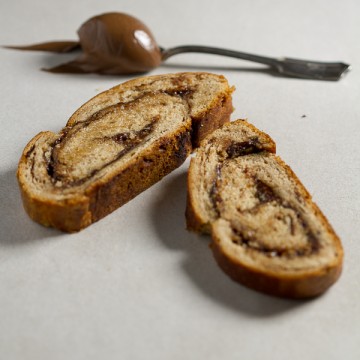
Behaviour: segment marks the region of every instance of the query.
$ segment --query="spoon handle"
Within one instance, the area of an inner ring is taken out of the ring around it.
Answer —
[[[203,53],[219,55],[246,60],[267,65],[272,67],[280,73],[287,76],[304,78],[322,80],[339,80],[342,74],[349,69],[350,65],[340,62],[322,62],[309,60],[305,60],[285,58],[272,58],[238,51],[206,46],[188,45],[165,49],[161,48],[162,61],[164,61],[175,55],[183,53]]]
[[[182,53],[203,53],[219,55],[235,58],[251,61],[268,65],[272,66],[276,66],[277,60],[273,58],[256,55],[243,52],[236,51],[214,47],[193,45],[186,45],[184,46],[180,46],[167,49],[162,49],[162,59],[163,61],[167,59],[172,56]]]

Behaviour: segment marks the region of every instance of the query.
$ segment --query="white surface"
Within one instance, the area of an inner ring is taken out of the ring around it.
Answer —
[[[192,65],[210,64],[212,71],[224,74],[235,87],[233,119],[245,117],[276,139],[279,154],[294,170],[309,190],[342,239],[345,251],[345,267],[340,281],[322,297],[309,302],[294,302],[269,297],[249,290],[231,281],[216,265],[208,246],[208,238],[194,235],[184,230],[185,184],[188,162],[162,181],[108,217],[77,234],[69,235],[33,223],[23,211],[15,177],[17,162],[26,143],[41,130],[57,131],[63,127],[71,113],[92,96],[124,80],[120,77],[89,75],[54,75],[37,70],[71,57],[0,49],[1,106],[0,185],[0,359],[253,359],[360,359],[360,267],[359,263],[360,157],[360,47],[359,0],[256,1],[248,0],[197,1],[189,0],[174,1],[16,0],[0,0],[0,44],[22,44],[55,39],[74,39],[77,27],[90,16],[107,11],[125,11],[142,19],[153,31],[159,43],[165,47],[190,43],[219,46],[267,55],[346,61],[353,65],[353,70],[339,82],[327,82],[287,79],[270,75],[260,65],[204,55],[180,55],[152,74],[200,69]]]

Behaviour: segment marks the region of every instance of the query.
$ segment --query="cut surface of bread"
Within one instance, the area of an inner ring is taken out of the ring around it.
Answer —
[[[67,232],[77,231],[102,218],[146,189],[183,163],[191,152],[206,135],[229,120],[232,109],[231,96],[232,90],[223,76],[206,73],[179,73],[138,78],[124,83],[96,96],[81,107],[72,115],[67,124],[59,133],[43,132],[34,137],[25,148],[19,163],[17,174],[25,209],[32,219],[46,226],[51,226]]]
[[[211,233],[213,253],[220,267],[235,280],[251,288],[274,295],[294,298],[311,297],[321,294],[336,281],[341,272],[343,253],[340,241],[328,222],[307,191],[290,168],[275,153],[275,144],[270,137],[243,120],[236,120],[215,131],[204,140],[191,162],[188,177],[187,225],[190,230],[202,233]]]

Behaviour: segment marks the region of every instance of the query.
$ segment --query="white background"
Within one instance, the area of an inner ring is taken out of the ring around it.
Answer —
[[[346,253],[343,276],[326,294],[312,301],[291,301],[274,298],[251,291],[231,281],[217,266],[208,247],[209,239],[186,232],[184,217],[187,162],[179,169],[114,213],[79,233],[68,235],[33,223],[23,211],[15,176],[18,159],[26,143],[41,130],[60,131],[73,111],[94,95],[127,79],[123,77],[91,75],[55,75],[38,70],[70,59],[73,55],[58,55],[0,49],[0,125],[0,360],[19,359],[210,359],[360,359],[360,267],[359,263],[360,157],[359,137],[360,133],[360,6],[358,0],[255,1],[251,0],[193,1],[75,0],[0,0],[0,44],[26,44],[48,40],[75,39],[78,26],[93,15],[108,11],[124,11],[141,18],[152,30],[160,45],[166,47],[191,43],[218,46],[261,54],[350,62],[354,69],[337,83],[284,78],[272,75],[260,65],[208,55],[178,55],[151,73],[203,70],[224,74],[235,88],[233,119],[245,118],[272,136],[277,143],[278,153],[293,169],[308,189],[341,238]]]

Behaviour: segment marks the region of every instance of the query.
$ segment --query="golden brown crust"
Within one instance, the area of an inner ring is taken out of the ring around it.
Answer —
[[[85,194],[79,194],[63,201],[57,201],[49,199],[44,200],[40,197],[32,193],[22,175],[22,168],[26,162],[26,154],[35,143],[40,134],[30,141],[25,148],[19,163],[17,175],[24,207],[29,216],[35,221],[45,226],[53,227],[66,232],[76,232],[99,220],[127,202],[146,189],[183,163],[192,150],[189,128],[183,128],[173,138],[163,138],[145,155],[136,159],[126,170],[116,175],[109,181],[105,181],[89,188]]]
[[[339,261],[336,263],[324,268],[321,268],[306,274],[302,273],[297,277],[293,275],[288,277],[278,274],[261,272],[254,268],[247,267],[245,265],[230,258],[223,252],[223,248],[219,244],[219,239],[213,232],[211,248],[214,256],[221,269],[235,281],[255,290],[266,293],[270,295],[295,299],[315,297],[323,293],[332,285],[336,282],[340,275],[342,270],[342,263],[343,255],[342,248],[338,246],[339,257]]]
[[[185,129],[173,138],[162,139],[158,142],[156,151],[148,151],[148,153],[140,158],[136,159],[133,165],[117,175],[112,180],[91,189],[89,195],[91,199],[90,206],[93,222],[97,221],[108,214],[132,199],[140,193],[148,188],[160,180],[183,163],[192,150],[190,134],[189,129]]]
[[[204,222],[203,220],[197,212],[194,207],[195,205],[195,201],[193,197],[192,192],[189,191],[190,186],[189,185],[189,180],[188,182],[187,189],[188,189],[187,193],[186,210],[185,209],[186,226],[187,230],[200,234],[210,234],[211,232],[210,224],[208,222]]]
[[[231,92],[227,94],[222,98],[219,99],[217,104],[211,108],[208,112],[204,114],[200,117],[193,119],[193,130],[192,143],[195,148],[199,146],[201,141],[208,135],[212,133],[216,129],[229,122],[230,120],[230,116],[233,111],[233,107],[232,103]]]
[[[187,228],[192,231],[211,234],[212,239],[211,248],[217,263],[232,279],[248,287],[271,295],[289,298],[308,298],[320,295],[336,282],[342,272],[343,252],[341,242],[328,221],[316,204],[312,200],[311,196],[290,167],[279,157],[273,154],[275,146],[269,136],[268,150],[254,148],[255,153],[239,152],[233,157],[229,150],[229,133],[225,128],[230,127],[232,132],[242,132],[244,128],[256,130],[251,124],[238,120],[217,130],[202,142],[196,157],[192,159],[189,170],[186,214]],[[211,180],[214,172],[215,180],[209,181],[214,187],[198,186],[202,179],[200,174],[207,174]],[[202,207],[207,198],[198,194],[205,194],[206,189],[210,190],[210,200],[207,207]],[[241,194],[247,205],[235,201],[233,195]],[[264,183],[265,179],[273,186],[277,186],[276,191]],[[227,157],[223,157],[222,148],[227,148]],[[276,171],[270,173],[263,170],[270,167]],[[207,172],[199,171],[200,166],[208,168]],[[216,211],[209,214],[209,206],[214,207]],[[242,138],[231,134],[231,139]],[[259,180],[264,188],[258,188]],[[236,144],[247,145],[246,141]],[[242,180],[235,181],[234,176]],[[226,172],[226,167],[232,171]],[[283,232],[286,227],[288,232]]]
[[[88,210],[89,205],[87,197],[81,196],[76,197],[69,201],[69,200],[61,202],[49,200],[45,201],[40,197],[32,192],[28,185],[27,180],[24,174],[28,159],[27,159],[29,152],[33,149],[40,138],[47,135],[47,132],[41,132],[32,139],[26,146],[19,161],[17,172],[17,177],[20,189],[21,196],[24,208],[31,219],[45,226],[51,226],[66,231],[76,231],[72,229],[87,227],[91,222],[91,215]]]
[[[168,91],[175,91],[184,81],[189,83],[196,88],[196,79],[202,80],[207,77],[217,78],[224,90],[220,94],[215,94],[211,101],[204,104],[205,109],[202,113],[196,112],[197,116],[194,121],[186,120],[180,128],[170,136],[163,135],[145,151],[139,156],[133,157],[122,171],[112,172],[107,176],[87,186],[85,191],[81,191],[62,198],[49,196],[39,191],[34,191],[26,168],[33,166],[29,162],[29,155],[41,140],[46,137],[53,138],[56,134],[45,132],[39,134],[31,140],[24,150],[19,163],[17,175],[24,207],[26,211],[33,220],[43,225],[54,227],[67,232],[73,232],[81,230],[115,210],[158,181],[164,176],[182,164],[193,149],[191,136],[193,135],[196,142],[200,141],[205,134],[215,129],[218,125],[228,121],[232,109],[231,100],[232,89],[228,87],[226,79],[221,76],[203,73],[181,73],[149,77],[132,80],[100,94],[86,103],[76,111],[68,121],[66,129],[72,128],[103,109],[109,108],[119,101],[127,101],[129,94],[133,91],[140,96],[144,92],[150,96],[156,96],[157,93],[162,94],[162,89],[155,86],[155,90],[151,88],[154,82],[167,81],[173,87]],[[195,122],[202,131],[194,132],[192,126]]]

